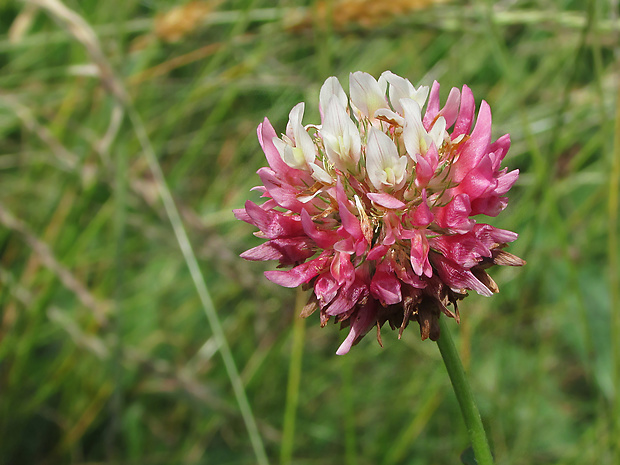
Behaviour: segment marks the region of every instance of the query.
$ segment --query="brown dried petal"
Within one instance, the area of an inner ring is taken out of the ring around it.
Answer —
[[[495,293],[499,293],[499,288],[495,282],[484,270],[473,267],[471,271],[477,279],[483,283],[491,292]]]
[[[378,321],[376,325],[377,329],[377,340],[380,346],[381,347],[383,348],[384,347],[382,342],[381,333],[381,326]]]
[[[330,318],[330,316],[326,313],[325,309],[321,309],[320,312],[320,325],[322,328],[326,326]]]
[[[440,330],[438,322],[439,312],[436,306],[436,300],[424,299],[419,306],[417,318],[420,325],[421,336],[422,340],[429,338],[433,341],[435,341],[439,338]]]
[[[306,304],[303,308],[300,314],[300,317],[305,318],[306,318],[313,314],[319,307],[319,303],[318,299],[314,293],[312,293],[309,298],[307,303]]]
[[[411,295],[406,295],[403,300],[403,305],[404,309],[402,321],[399,331],[398,338],[400,339],[405,328],[407,327],[410,320],[411,316],[417,313],[417,307],[421,299],[419,294],[413,294]]]
[[[526,261],[517,256],[499,249],[495,249],[493,252],[493,263],[497,265],[512,266],[522,266],[526,264]]]
[[[439,310],[447,316],[451,318],[457,319],[457,315],[449,309],[447,305],[440,301],[435,302]]]

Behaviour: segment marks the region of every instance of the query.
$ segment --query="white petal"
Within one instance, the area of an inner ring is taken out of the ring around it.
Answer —
[[[406,156],[400,157],[395,166],[394,170],[397,175],[396,182],[397,187],[402,187],[402,185],[406,179],[407,169],[406,171],[408,161]]]
[[[390,103],[391,103],[394,110],[403,115],[403,109],[399,101],[404,98],[408,98],[414,100],[420,107],[424,106],[427,97],[429,93],[429,86],[421,86],[416,90],[409,80],[401,77],[389,71],[385,71],[381,76],[380,80],[383,79],[390,85],[389,92]]]
[[[403,138],[406,150],[410,157],[417,162],[417,155],[426,153],[428,146],[428,136],[422,124],[421,109],[417,102],[411,99],[401,99],[400,102],[404,110],[405,122],[403,129]]]
[[[316,156],[316,147],[313,142],[312,138],[302,126],[300,126],[296,135],[296,147],[301,150],[305,159],[307,163],[314,163]]]
[[[353,122],[345,110],[336,99],[336,97],[332,97],[326,109],[324,121],[321,131],[327,155],[331,162],[340,170],[345,170],[354,171],[360,158],[361,148],[361,139],[357,127]]]
[[[341,85],[336,77],[332,76],[326,80],[321,88],[319,96],[320,111],[324,114],[329,103],[332,97],[336,97],[336,101],[344,108],[346,109],[348,104],[348,99]]]
[[[409,98],[414,94],[415,90],[410,81],[395,74],[390,71],[386,71],[380,76],[383,78],[390,84],[389,91],[389,96],[393,109],[402,115],[403,111],[402,107],[400,104],[400,99],[405,98]]]
[[[306,162],[302,152],[299,150],[295,151],[292,145],[288,144],[282,140],[276,137],[271,140],[278,151],[283,161],[289,166],[293,168],[300,169],[306,169]]]
[[[330,185],[335,183],[335,179],[330,176],[325,170],[314,163],[309,163],[308,167],[309,166],[312,172],[311,175],[314,179],[323,183]]]
[[[427,86],[419,86],[410,97],[411,98],[417,102],[420,107],[423,107],[428,97],[430,90],[431,89]]]
[[[285,145],[284,152],[282,156],[283,161],[288,165],[293,168],[300,169],[306,169],[307,164],[301,149],[293,147],[289,145]]]
[[[439,149],[442,145],[444,140],[448,135],[446,131],[446,121],[444,117],[439,117],[431,129],[428,134],[432,142],[434,142],[436,147]]]
[[[373,117],[376,110],[380,108],[388,108],[385,96],[385,91],[370,74],[358,71],[350,74],[350,92],[352,105],[359,110],[361,114],[369,118]]]
[[[406,157],[399,157],[397,148],[391,138],[381,131],[373,127],[370,127],[366,149],[366,166],[369,178],[374,187],[378,190],[382,190],[401,187],[405,178],[407,161]]]
[[[286,134],[289,138],[294,141],[295,137],[294,132],[294,127],[300,125],[301,125],[302,120],[305,106],[304,102],[300,102],[292,108],[289,114],[289,120],[287,124],[286,130]]]
[[[391,110],[387,109],[380,109],[375,112],[374,117],[380,119],[387,120],[394,123],[398,126],[403,127],[405,122],[404,118],[397,113]]]
[[[287,136],[294,141],[295,148],[302,151],[300,152],[307,163],[313,163],[316,157],[316,148],[312,139],[303,126],[302,121],[305,106],[303,102],[301,102],[294,107],[289,114],[289,122],[287,126]],[[299,159],[300,154],[295,154],[295,160]]]

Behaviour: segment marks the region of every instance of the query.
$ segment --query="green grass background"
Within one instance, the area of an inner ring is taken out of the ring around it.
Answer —
[[[290,107],[305,100],[307,123],[318,120],[318,91],[326,76],[337,75],[346,87],[349,72],[363,70],[377,76],[387,68],[419,85],[440,81],[444,100],[451,86],[470,85],[478,102],[487,99],[493,111],[495,137],[509,132],[514,142],[504,165],[522,172],[506,211],[491,223],[521,234],[509,250],[529,261],[525,268],[491,270],[502,291],[491,299],[472,295],[461,304],[462,324],[452,327],[499,464],[615,464],[614,399],[614,342],[619,341],[618,314],[618,147],[613,147],[618,70],[618,13],[607,2],[553,1],[453,2],[414,12],[368,29],[354,24],[337,30],[316,16],[314,5],[296,1],[227,0],[179,42],[169,43],[153,35],[153,18],[175,4],[161,0],[66,0],[66,5],[91,25],[115,77],[105,76],[50,2],[0,2],[0,464],[258,464],[246,425],[254,422],[270,463],[287,462],[288,447],[294,464],[458,464],[468,436],[435,343],[422,341],[412,325],[398,342],[395,333],[384,331],[382,350],[370,334],[344,358],[334,354],[344,335],[333,325],[320,329],[317,314],[296,325],[295,291],[274,286],[261,275],[270,265],[243,261],[237,254],[259,243],[249,225],[234,220],[231,210],[258,196],[248,190],[260,182],[255,171],[266,163],[255,136],[256,125],[267,115],[279,133],[284,131]],[[180,222],[160,199],[161,178],[151,170],[157,159],[180,214]],[[122,84],[134,105],[123,107],[104,84]],[[183,227],[195,252],[183,254],[172,226]],[[305,27],[289,28],[293,12],[310,17]],[[244,388],[252,413],[233,391],[233,383]],[[290,370],[299,372],[300,383],[287,389]],[[204,280],[186,264],[196,258]],[[303,355],[292,350],[295,330]],[[288,433],[283,434],[285,410],[289,412]]]

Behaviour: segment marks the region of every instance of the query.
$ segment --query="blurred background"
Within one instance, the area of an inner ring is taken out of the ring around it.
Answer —
[[[456,464],[468,444],[466,429],[435,343],[421,340],[414,324],[397,340],[396,333],[384,331],[382,349],[370,334],[345,357],[334,353],[346,334],[333,325],[320,329],[317,313],[306,321],[297,319],[295,290],[279,288],[261,275],[271,264],[243,261],[237,254],[260,243],[250,225],[234,220],[231,210],[256,197],[257,169],[266,164],[254,131],[265,116],[283,133],[291,107],[306,101],[305,123],[318,122],[318,90],[327,76],[336,75],[347,89],[349,71],[364,70],[378,77],[386,68],[418,85],[440,81],[443,100],[452,86],[470,85],[478,102],[488,100],[493,112],[495,138],[510,132],[513,143],[504,165],[522,170],[505,213],[488,222],[521,234],[508,250],[528,260],[526,268],[490,270],[502,292],[489,299],[473,294],[461,304],[462,325],[451,324],[499,464],[617,464],[612,453],[618,437],[613,429],[613,343],[620,341],[618,287],[618,187],[620,148],[614,147],[619,22],[617,1],[474,1],[390,0],[259,1],[67,0],[3,1],[0,5],[0,464],[212,464]]]

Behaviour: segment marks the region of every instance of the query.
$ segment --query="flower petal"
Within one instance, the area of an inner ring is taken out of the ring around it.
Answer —
[[[426,111],[423,120],[423,124],[427,131],[430,129],[431,125],[437,116],[439,112],[440,105],[439,98],[439,91],[440,87],[439,83],[435,80],[431,88]]]
[[[281,286],[286,287],[293,288],[308,282],[317,275],[324,271],[327,267],[330,259],[330,252],[325,251],[318,257],[288,270],[281,270],[267,271],[264,273],[267,279]]]
[[[469,133],[475,112],[475,102],[472,91],[468,86],[464,85],[462,89],[460,103],[460,108],[458,116],[455,123],[454,129],[451,135],[452,141],[461,135]]]
[[[488,153],[491,136],[491,113],[489,105],[483,100],[481,104],[476,124],[469,139],[464,143],[457,160],[454,164],[454,172],[453,179],[457,182],[461,182],[467,174],[472,169],[478,164],[484,155]]]
[[[337,294],[340,287],[338,283],[334,277],[329,273],[322,273],[317,279],[314,286],[314,290],[315,294],[319,300],[322,309],[334,299]]]
[[[346,109],[348,105],[348,99],[341,85],[335,76],[327,78],[320,90],[319,97],[319,107],[322,117],[331,99],[334,98],[336,102]]]
[[[320,133],[323,139],[327,155],[329,159],[336,167],[342,171],[357,172],[356,168],[360,158],[361,150],[361,140],[359,131],[345,110],[333,96],[325,111],[325,117]]]
[[[350,74],[350,93],[352,105],[364,116],[368,118],[373,118],[376,111],[381,108],[388,108],[387,102],[385,96],[385,88],[382,89],[375,79],[368,73],[358,71]]]
[[[256,261],[279,260],[281,265],[290,265],[304,261],[315,254],[314,246],[311,240],[307,237],[301,236],[302,237],[290,238],[274,239],[248,250],[240,255],[244,259]]]
[[[277,137],[277,135],[269,120],[266,117],[263,122],[257,126],[257,137],[269,164],[273,171],[285,175],[293,174],[294,170],[282,160],[280,153],[274,145],[272,140]]]
[[[370,289],[371,295],[381,302],[384,306],[397,304],[402,301],[401,284],[389,266],[381,264],[376,270],[370,284]]]
[[[350,348],[360,340],[375,323],[377,311],[375,301],[369,298],[369,301],[357,311],[354,321],[351,324],[350,332],[338,349],[336,353],[338,355],[343,355],[349,352]]]
[[[461,96],[458,88],[453,87],[450,92],[445,104],[444,107],[440,110],[439,115],[444,117],[446,122],[446,127],[451,127],[455,122],[458,116]]]
[[[403,209],[406,205],[405,203],[397,199],[391,195],[386,193],[368,193],[367,196],[370,200],[383,207],[391,209]]]
[[[458,233],[465,233],[471,230],[476,221],[469,218],[471,211],[471,203],[468,196],[465,194],[457,194],[445,207],[436,207],[432,210],[435,216],[435,221],[440,227],[449,229]]]
[[[410,257],[412,268],[415,274],[419,276],[423,274],[428,277],[432,277],[432,269],[428,258],[429,248],[429,244],[425,234],[419,230],[415,230],[414,236],[411,240],[411,248]]]
[[[489,297],[493,295],[493,292],[474,276],[472,272],[467,270],[439,254],[431,253],[431,258],[433,265],[442,281],[452,288],[456,292],[463,290],[475,290],[478,294]]]
[[[377,190],[382,191],[388,189],[399,189],[404,184],[406,171],[407,158],[399,156],[397,148],[391,138],[381,131],[371,126],[369,131],[366,150],[366,167],[369,179],[372,184]]]
[[[426,189],[423,189],[422,194],[422,201],[415,209],[414,213],[412,217],[412,225],[418,227],[425,227],[431,224],[434,218],[434,216],[430,210],[427,202],[427,198]]]
[[[265,210],[256,204],[248,200],[245,205],[245,209],[248,215],[256,226],[264,233],[266,237],[270,239],[288,237],[300,236],[303,232],[303,227],[299,217],[284,214],[275,210]]]
[[[429,89],[427,86],[421,86],[416,90],[409,80],[396,75],[390,71],[385,71],[381,76],[382,79],[389,83],[389,96],[390,102],[395,111],[402,115],[404,114],[400,100],[405,98],[414,100],[421,108],[424,104],[428,95]]]
[[[338,236],[336,231],[320,229],[310,216],[308,212],[304,209],[301,213],[301,222],[304,233],[315,242],[317,246],[323,249],[328,249],[333,246],[334,243],[338,241]]]

